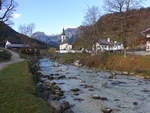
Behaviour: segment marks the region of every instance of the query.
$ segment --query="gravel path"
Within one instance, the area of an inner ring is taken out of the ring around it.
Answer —
[[[12,55],[10,60],[5,62],[0,63],[0,70],[7,66],[7,65],[19,62],[23,61],[23,59],[21,59],[19,55],[16,53],[12,51],[7,49],[7,51],[9,51]]]

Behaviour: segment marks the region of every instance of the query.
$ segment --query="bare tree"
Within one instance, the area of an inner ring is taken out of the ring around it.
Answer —
[[[87,43],[88,47],[88,48],[92,49],[93,43],[94,45],[97,39],[98,30],[97,27],[96,23],[100,17],[100,12],[98,7],[94,6],[93,6],[88,8],[86,13],[84,17],[84,21],[83,24],[84,28],[83,26],[81,30],[82,32],[80,33],[82,33],[81,37],[83,37],[85,42]]]
[[[135,9],[140,7],[140,3],[143,1],[139,0],[104,0],[105,2],[105,7],[107,11],[112,12],[125,12],[130,10]]]
[[[90,7],[88,7],[86,14],[84,17],[84,20],[83,25],[88,26],[94,25],[98,20],[100,17],[100,12],[98,7],[94,6]]]
[[[127,40],[128,36],[127,34],[129,26],[128,20],[129,20],[131,14],[129,12],[130,10],[139,8],[141,3],[141,0],[105,0],[105,7],[108,12],[113,13],[118,12],[119,14],[119,16],[116,16],[117,20],[118,18],[121,23],[120,24],[120,29],[121,37],[123,41],[124,47],[124,57],[126,57],[127,51],[126,53],[127,47]]]
[[[16,2],[13,0],[0,0],[0,22],[7,22],[14,16],[12,16],[15,10],[16,6]]]
[[[35,28],[35,24],[32,23],[27,25],[26,24],[22,25],[19,26],[19,32],[30,37],[31,37]]]

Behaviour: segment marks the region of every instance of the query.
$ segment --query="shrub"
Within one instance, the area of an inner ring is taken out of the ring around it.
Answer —
[[[0,62],[10,60],[11,58],[11,53],[3,49],[0,49]]]

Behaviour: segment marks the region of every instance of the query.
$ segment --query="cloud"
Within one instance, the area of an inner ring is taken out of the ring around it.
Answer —
[[[21,16],[21,14],[17,13],[15,13],[12,15],[14,19],[20,18]]]

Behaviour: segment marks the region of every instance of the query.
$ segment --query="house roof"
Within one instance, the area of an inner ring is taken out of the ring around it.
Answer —
[[[100,44],[105,45],[109,45],[110,44],[107,40],[101,39],[97,42]]]
[[[107,39],[100,39],[98,42],[99,44],[104,45],[112,45],[110,46],[114,45],[118,44],[116,45],[121,45],[121,43],[117,42],[118,43],[113,43],[115,42],[110,40],[109,42]]]
[[[150,28],[148,28],[146,29],[140,33],[143,33],[141,34],[150,33]]]
[[[28,48],[29,46],[30,45],[20,44],[9,44],[11,45],[7,45],[7,47],[14,48]]]

